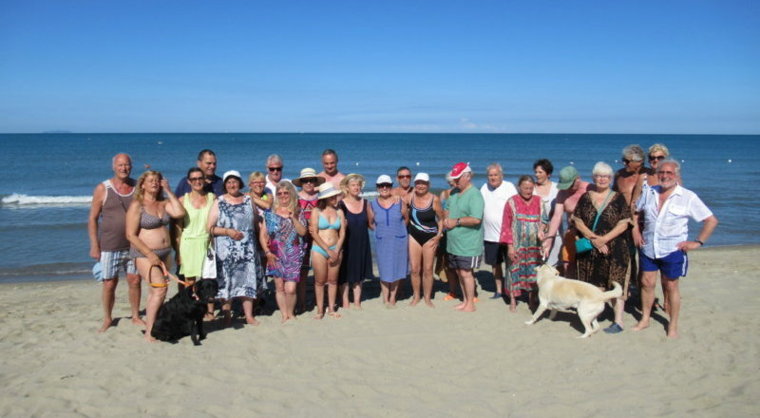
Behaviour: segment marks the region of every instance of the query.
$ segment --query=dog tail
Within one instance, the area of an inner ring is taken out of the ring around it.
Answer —
[[[610,290],[603,293],[602,296],[601,301],[605,302],[611,299],[617,298],[622,296],[623,292],[622,288],[620,284],[616,282],[613,282],[613,289]]]

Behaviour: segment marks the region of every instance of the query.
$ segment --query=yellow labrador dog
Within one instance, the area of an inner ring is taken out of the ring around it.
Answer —
[[[531,320],[525,323],[529,325],[534,324],[547,309],[551,310],[550,319],[553,319],[557,311],[573,313],[567,309],[575,308],[578,315],[585,328],[585,333],[579,338],[585,338],[598,331],[600,327],[596,318],[604,309],[605,301],[622,296],[622,288],[618,283],[614,283],[614,289],[604,292],[592,284],[566,278],[559,276],[559,272],[552,266],[545,264],[536,269],[537,273],[538,295],[540,303]]]

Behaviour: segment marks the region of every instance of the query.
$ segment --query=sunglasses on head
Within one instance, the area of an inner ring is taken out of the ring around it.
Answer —
[[[280,167],[268,167],[268,170],[271,172],[283,171],[282,170],[283,167],[282,166]]]

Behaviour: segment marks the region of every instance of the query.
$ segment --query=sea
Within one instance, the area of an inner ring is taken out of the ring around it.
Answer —
[[[681,163],[684,186],[696,192],[718,217],[720,224],[709,241],[708,246],[748,245],[760,242],[760,135],[497,134],[429,134],[299,133],[97,134],[54,133],[50,134],[0,134],[0,177],[7,180],[0,189],[0,283],[81,279],[91,280],[87,220],[93,188],[100,182],[112,176],[111,157],[120,152],[131,154],[134,178],[148,167],[163,172],[173,187],[195,163],[198,152],[206,148],[212,149],[218,157],[218,175],[233,168],[245,176],[254,171],[264,171],[267,155],[278,154],[284,159],[284,178],[296,178],[303,167],[311,167],[321,172],[320,156],[324,149],[337,150],[341,172],[362,174],[367,180],[366,196],[375,196],[374,181],[381,174],[395,175],[397,167],[408,166],[414,173],[423,172],[430,174],[432,189],[445,188],[445,174],[457,161],[469,162],[476,174],[474,181],[479,188],[485,181],[485,167],[496,161],[504,167],[506,181],[515,182],[521,174],[532,174],[532,163],[539,158],[549,158],[555,167],[554,182],[562,166],[574,165],[584,179],[590,180],[592,167],[598,161],[605,161],[615,169],[621,168],[621,150],[628,144],[640,144],[645,150],[654,143],[664,143]],[[697,235],[699,225],[692,223],[690,237]]]

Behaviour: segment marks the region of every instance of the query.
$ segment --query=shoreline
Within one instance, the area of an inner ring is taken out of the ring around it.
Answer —
[[[546,315],[531,327],[524,324],[531,316],[524,303],[512,314],[502,300],[490,300],[485,290],[474,314],[453,311],[454,301],[444,302],[441,293],[436,293],[435,308],[409,307],[405,298],[396,309],[386,309],[377,297],[363,301],[363,310],[342,310],[343,318],[314,321],[308,313],[282,326],[278,312],[257,316],[259,327],[244,326],[239,320],[225,330],[211,324],[208,337],[198,348],[187,337],[176,343],[145,344],[139,328],[128,321],[127,285],[120,283],[113,315],[120,321],[104,334],[95,333],[101,322],[100,284],[82,281],[0,285],[0,302],[6,308],[0,312],[0,380],[6,389],[0,396],[0,413],[4,416],[56,415],[167,415],[228,416],[233,413],[278,416],[405,416],[422,415],[533,416],[628,416],[634,410],[642,416],[671,416],[697,412],[701,416],[757,416],[760,412],[755,393],[760,393],[760,336],[755,318],[760,314],[757,285],[760,275],[756,267],[757,247],[716,247],[693,252],[688,276],[682,279],[681,339],[666,340],[663,317],[656,315],[649,329],[633,333],[634,315],[625,313],[626,331],[616,335],[600,333],[580,340],[580,323],[574,315],[560,313],[553,322]],[[376,291],[367,283],[366,294]],[[143,307],[148,289],[143,287]]]

